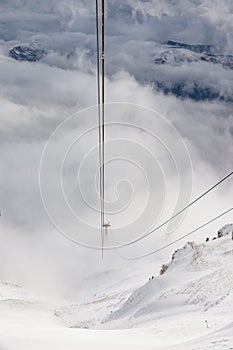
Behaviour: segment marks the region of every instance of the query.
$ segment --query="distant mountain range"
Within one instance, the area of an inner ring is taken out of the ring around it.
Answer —
[[[170,40],[164,45],[158,45],[157,50],[152,59],[151,65],[151,75],[148,79],[148,83],[152,83],[156,90],[161,91],[165,94],[172,94],[177,97],[186,98],[190,98],[196,101],[217,99],[232,102],[233,100],[230,93],[218,88],[217,84],[210,86],[207,81],[204,82],[191,74],[182,78],[179,72],[175,71],[176,67],[181,67],[185,64],[186,70],[189,65],[192,70],[192,64],[205,62],[205,63],[222,67],[227,70],[233,70],[233,55],[226,55],[220,54],[215,46],[207,44],[206,45],[198,44],[188,44]],[[46,49],[36,41],[34,41],[27,44],[21,44],[14,47],[9,51],[9,56],[16,60],[32,62],[40,61],[47,53]],[[163,74],[152,73],[154,69],[165,66],[170,67],[169,71],[165,70]],[[173,71],[175,72],[175,76],[170,76]],[[69,57],[69,53],[65,56]]]
[[[215,50],[214,46],[208,45],[193,45],[181,43],[174,41],[169,40],[166,46],[166,50],[154,58],[154,64],[161,64],[180,65],[185,62],[189,63],[202,61],[209,62],[215,64],[221,64],[225,68],[233,69],[233,55],[229,55],[215,54]]]
[[[233,55],[225,55],[218,53],[216,47],[209,45],[201,45],[187,44],[169,40],[164,47],[161,48],[159,52],[154,55],[153,61],[156,67],[162,66],[169,67],[169,71],[165,71],[165,75],[161,79],[161,75],[156,77],[153,82],[156,89],[166,94],[172,94],[177,97],[186,98],[190,98],[196,101],[218,99],[223,101],[232,102],[233,100],[232,94],[218,87],[218,85],[209,84],[207,80],[204,81],[194,74],[187,75],[183,77],[179,74],[177,75],[177,79],[170,79],[171,72],[178,67],[182,68],[183,65],[187,69],[192,69],[192,64],[205,62],[210,65],[216,65],[216,67],[222,67],[229,71],[233,70]],[[210,71],[213,77],[215,76],[214,66]]]

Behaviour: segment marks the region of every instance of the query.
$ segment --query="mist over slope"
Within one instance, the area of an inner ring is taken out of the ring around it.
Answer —
[[[219,238],[207,237],[211,239],[204,243],[198,244],[193,241],[187,242],[184,247],[174,252],[171,260],[161,272],[154,270],[154,274],[148,277],[146,281],[139,287],[132,287],[138,284],[138,273],[133,273],[126,278],[125,274],[112,285],[104,285],[101,291],[101,284],[96,281],[97,286],[94,290],[96,294],[94,300],[87,300],[79,305],[71,304],[56,310],[55,315],[63,320],[68,327],[104,328],[110,329],[142,327],[146,326],[151,327],[161,322],[165,323],[177,316],[192,314],[194,318],[207,319],[212,323],[217,321],[223,326],[222,322],[232,308],[233,279],[232,268],[233,240],[232,241],[233,225],[226,225],[219,231]],[[146,267],[139,273],[146,278]],[[226,325],[229,319],[225,318]],[[108,277],[106,274],[106,282]]]
[[[99,348],[103,346],[109,346],[113,340],[118,349],[136,348],[141,349],[150,349],[155,346],[159,349],[207,349],[214,345],[217,350],[229,349],[232,345],[232,302],[233,284],[232,265],[233,243],[232,237],[233,225],[228,225],[219,231],[219,238],[209,235],[210,241],[203,243],[187,242],[183,248],[176,250],[164,274],[159,275],[159,267],[152,264],[141,265],[141,270],[125,270],[123,275],[119,270],[113,269],[82,279],[82,297],[79,290],[72,303],[64,304],[65,301],[49,301],[41,300],[18,285],[0,282],[0,310],[1,340],[7,348],[15,349],[16,343],[19,350],[30,344],[36,349],[56,346],[62,350],[68,343],[72,350],[80,342],[89,349]],[[101,332],[87,330],[89,329],[101,329]],[[34,342],[38,337],[38,343]],[[150,275],[152,269],[154,274]]]

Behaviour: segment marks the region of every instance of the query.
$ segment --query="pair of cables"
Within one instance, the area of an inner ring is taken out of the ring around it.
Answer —
[[[105,157],[105,150],[104,146],[105,138],[105,126],[104,122],[105,118],[105,110],[104,106],[105,102],[105,86],[104,82],[105,72],[105,0],[102,0],[101,5],[101,53],[100,50],[100,32],[99,13],[100,9],[99,4],[99,0],[96,0],[96,36],[97,64],[97,102],[98,124],[98,131],[99,165],[99,183],[100,205],[100,223],[101,237],[102,255],[102,259],[103,257],[105,227],[104,229],[105,219],[105,171],[104,167]],[[102,80],[101,77],[101,73],[102,75]]]
[[[97,102],[98,124],[98,131],[99,165],[99,174],[100,172],[99,181],[100,205],[100,222],[101,236],[102,258],[103,258],[104,245],[105,225],[105,170],[104,166],[105,158],[105,110],[104,106],[105,102],[105,33],[105,0],[101,0],[101,10],[99,5],[99,0],[96,0],[96,38],[97,60]],[[185,207],[161,224],[150,231],[134,240],[122,245],[122,247],[136,243],[148,237],[163,227],[176,217],[178,216],[196,203],[233,175],[233,171],[232,171],[219,181],[191,202]],[[172,245],[186,237],[194,233],[227,214],[233,210],[233,208],[230,208],[188,233],[160,248],[149,253],[133,258],[125,258],[128,260],[135,260],[147,257],[160,251]],[[100,10],[101,12],[101,29],[100,31],[99,15]],[[100,33],[101,31],[101,49],[100,46]]]
[[[125,244],[124,246],[130,245],[132,244],[140,241],[151,235],[163,227],[179,215],[198,202],[204,197],[215,189],[227,180],[233,175],[233,171],[229,173],[220,180],[215,184],[209,188],[204,192],[183,208],[161,224],[142,236],[132,241]],[[169,243],[157,249],[145,254],[138,256],[130,258],[124,256],[118,252],[121,258],[125,259],[126,260],[137,260],[148,257],[161,251],[171,246],[185,238],[195,233],[224,216],[233,211],[233,207],[232,207],[227,210],[226,210],[189,232],[183,235]]]

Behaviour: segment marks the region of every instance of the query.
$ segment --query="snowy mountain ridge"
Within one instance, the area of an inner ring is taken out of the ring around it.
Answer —
[[[55,315],[64,322],[69,327],[102,328],[109,329],[128,328],[146,326],[152,327],[161,317],[164,321],[167,317],[171,317],[184,307],[187,311],[191,312],[204,314],[209,312],[216,311],[222,313],[221,308],[228,311],[230,299],[233,295],[233,263],[232,259],[233,251],[233,242],[232,237],[233,225],[227,225],[218,231],[218,237],[201,244],[197,244],[194,242],[188,242],[182,249],[176,250],[167,266],[165,273],[161,275],[150,277],[146,283],[136,288],[124,288],[124,282],[120,283],[112,289],[110,287],[104,292],[93,300],[87,301],[86,303],[63,306],[55,311]]]
[[[15,327],[12,323],[12,316],[18,322],[19,332],[27,326],[34,335],[39,326],[41,339],[47,339],[46,326],[50,329],[49,334],[57,334],[57,330],[63,330],[65,339],[70,339],[69,329],[73,330],[72,343],[75,349],[75,345],[85,335],[80,328],[86,328],[86,338],[95,339],[97,332],[89,329],[101,329],[105,339],[109,335],[116,337],[120,334],[128,337],[124,346],[118,349],[135,348],[135,339],[148,339],[148,344],[137,347],[141,349],[150,349],[157,344],[156,349],[198,350],[215,349],[220,350],[231,349],[233,345],[232,329],[233,325],[231,317],[233,310],[232,300],[233,294],[233,242],[232,238],[233,224],[222,227],[216,237],[203,243],[187,242],[183,248],[176,250],[163,273],[147,278],[147,282],[141,283],[136,271],[121,279],[112,278],[112,286],[109,280],[109,271],[106,276],[106,284],[100,276],[96,277],[96,288],[86,301],[67,304],[54,305],[38,302],[20,286],[4,282],[0,283],[0,329],[7,329],[8,319],[10,327]],[[146,276],[149,271],[144,267],[140,274]],[[131,345],[127,345],[128,340]]]
[[[159,65],[160,64],[166,64],[174,66],[180,66],[184,63],[203,62],[218,64],[222,65],[224,68],[233,69],[233,55],[225,55],[215,52],[215,48],[211,45],[204,45],[196,44],[198,45],[186,44],[169,40],[165,46],[165,50],[155,55],[154,59],[154,63]]]
[[[233,295],[233,263],[232,259],[233,251],[233,243],[232,239],[233,225],[225,225],[219,232],[219,238],[202,244],[197,244],[194,242],[188,242],[183,248],[176,251],[173,255],[171,260],[167,265],[167,270],[162,276],[151,278],[145,285],[134,291],[124,304],[117,310],[107,317],[104,322],[109,322],[119,319],[123,326],[133,326],[148,323],[149,325],[154,323],[157,318],[163,317],[164,310],[167,310],[169,305],[169,314],[173,308],[175,312],[177,306],[183,304],[193,309],[193,307],[202,312],[206,312],[211,308],[217,307],[224,300],[228,305],[227,298]]]

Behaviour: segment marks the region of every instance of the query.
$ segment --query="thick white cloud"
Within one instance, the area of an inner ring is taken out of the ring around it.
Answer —
[[[0,183],[0,199],[2,211],[1,226],[1,238],[7,248],[1,243],[0,256],[5,258],[5,268],[0,267],[0,279],[9,276],[23,282],[27,271],[31,276],[37,270],[37,280],[48,284],[52,276],[59,277],[61,282],[75,276],[77,260],[85,273],[98,260],[99,254],[80,249],[58,235],[46,216],[40,197],[38,178],[40,158],[45,143],[58,124],[77,111],[96,104],[95,50],[95,38],[94,9],[92,1],[12,1],[1,2],[0,53],[0,100],[1,104],[0,143],[1,166]],[[154,90],[152,82],[156,79],[166,83],[186,82],[185,89],[192,88],[193,81],[197,81],[202,87],[210,87],[225,96],[232,97],[232,71],[205,62],[185,63],[178,67],[164,66],[155,66],[153,62],[155,53],[162,50],[162,44],[169,39],[192,43],[214,44],[221,53],[232,53],[232,5],[231,1],[178,1],[108,1],[106,60],[106,102],[126,102],[140,104],[158,111],[173,123],[186,142],[192,158],[194,174],[194,196],[233,169],[233,127],[232,104],[216,100],[198,102],[178,99],[173,96],[166,96]],[[232,181],[223,187],[203,203],[205,211],[201,207],[190,212],[175,236],[201,223],[231,205]],[[40,62],[33,63],[16,61],[8,57],[8,50],[15,45],[36,39],[48,53]],[[177,180],[168,166],[167,180],[169,191],[167,195],[175,204]],[[157,244],[156,237],[126,252],[132,255],[148,249]],[[74,164],[76,170],[80,163],[80,153],[91,148],[95,140],[88,136]],[[150,140],[145,134],[136,134],[139,142],[150,145]],[[108,194],[115,193],[115,184],[108,180]],[[146,115],[141,115],[136,122],[148,123]],[[88,256],[86,270],[83,264],[83,256]],[[10,250],[14,257],[15,266],[11,266]],[[173,208],[168,206],[163,215],[171,213]],[[67,180],[73,175],[73,169],[71,165]],[[214,231],[225,219],[211,227]],[[79,209],[86,213],[87,209],[82,204]],[[160,234],[161,242],[168,238]],[[44,258],[48,264],[39,265]],[[61,271],[56,276],[56,265]],[[116,170],[111,171],[114,178]]]

